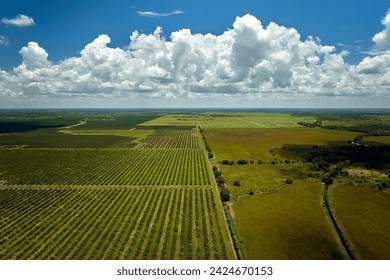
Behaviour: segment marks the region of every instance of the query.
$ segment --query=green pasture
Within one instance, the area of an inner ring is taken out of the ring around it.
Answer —
[[[360,259],[379,259],[386,260],[390,259],[390,193],[386,191],[381,191],[368,187],[366,183],[362,183],[360,179],[347,177],[339,180],[330,188],[330,202],[336,219],[346,236],[353,253]]]
[[[234,211],[235,220],[242,238],[247,258],[254,259],[343,259],[345,256],[334,232],[321,204],[323,188],[317,180],[300,180],[291,185],[272,191],[250,196],[243,196],[232,204]]]
[[[280,189],[286,187],[286,179],[301,180],[307,178],[307,174],[311,172],[306,164],[299,163],[291,164],[279,163],[274,165],[272,164],[261,164],[253,163],[255,164],[239,165],[235,164],[231,166],[229,165],[219,165],[220,170],[222,171],[222,175],[228,186],[233,200],[237,199],[241,196],[247,196],[251,191],[255,194],[259,194],[271,192],[276,192]],[[240,186],[234,186],[235,181],[240,181]]]
[[[215,155],[215,161],[218,162],[225,159],[237,161],[241,159],[258,161],[261,160],[269,162],[275,160],[290,159],[283,154],[277,151],[281,149],[285,146],[306,146],[310,147],[314,145],[323,146],[346,144],[348,140],[353,139],[358,133],[356,132],[331,130],[316,128],[261,128],[257,129],[205,129],[205,136]]]

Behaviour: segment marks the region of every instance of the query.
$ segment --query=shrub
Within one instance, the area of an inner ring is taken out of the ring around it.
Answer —
[[[214,172],[214,176],[217,177],[221,176],[222,174],[222,172],[217,170],[215,171]]]
[[[271,161],[271,164],[276,164],[276,161],[272,160],[274,161]]]
[[[293,180],[291,179],[286,179],[286,184],[293,184]]]
[[[329,185],[333,184],[333,178],[329,177],[325,177],[327,178],[323,178],[322,181],[325,185]]]
[[[250,190],[249,193],[249,195],[254,195],[254,191],[252,190]]]
[[[225,183],[225,179],[221,176],[217,176],[216,179],[216,181],[218,184],[219,185],[223,184],[222,185]]]
[[[234,161],[230,161],[229,165],[232,165],[230,166],[234,165]]]
[[[233,182],[233,185],[236,186],[240,186],[240,181],[237,180]]]
[[[228,189],[224,187],[222,187],[220,191],[220,195],[221,199],[222,202],[229,201],[230,201],[230,194]]]
[[[284,162],[287,164],[290,164],[290,160],[288,159],[287,158]]]
[[[258,164],[262,164],[263,163],[262,160],[258,160],[257,162]]]
[[[225,165],[229,165],[230,161],[225,159],[226,160],[222,160],[222,164]]]
[[[335,177],[339,175],[341,173],[337,170],[333,170],[330,175],[331,177]]]
[[[248,164],[248,161],[246,160],[240,159],[242,160],[238,160],[237,163],[237,164],[242,165]]]

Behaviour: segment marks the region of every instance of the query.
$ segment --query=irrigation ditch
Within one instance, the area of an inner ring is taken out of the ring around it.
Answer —
[[[324,204],[331,221],[336,231],[342,245],[349,258],[352,260],[357,260],[348,244],[348,242],[343,233],[335,218],[333,213],[329,204],[329,185],[325,184],[323,199]]]

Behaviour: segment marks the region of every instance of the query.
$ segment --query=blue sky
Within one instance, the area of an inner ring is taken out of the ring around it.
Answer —
[[[352,52],[350,61],[355,64],[361,56],[360,51],[366,50],[373,45],[371,38],[381,27],[380,19],[390,6],[388,1],[377,0],[373,1],[365,0],[321,1],[299,0],[295,1],[285,0],[257,0],[165,1],[157,0],[151,1],[113,0],[109,1],[101,0],[89,0],[85,1],[73,0],[13,0],[0,3],[0,17],[12,18],[19,14],[23,14],[32,17],[35,22],[35,26],[21,28],[1,25],[0,34],[9,38],[9,46],[0,48],[0,68],[7,69],[17,66],[20,62],[19,50],[30,41],[35,41],[48,51],[51,60],[56,61],[75,55],[88,43],[101,34],[108,34],[112,40],[112,46],[123,47],[129,43],[129,36],[134,29],[144,33],[153,32],[157,26],[162,26],[166,34],[188,27],[194,33],[204,33],[220,34],[229,28],[236,17],[249,13],[255,16],[265,25],[272,21],[284,26],[296,28],[304,38],[310,35],[320,38],[322,43],[333,45],[342,44]],[[184,14],[162,17],[143,17],[138,15],[137,11],[152,11],[158,13],[168,13],[180,9]]]
[[[16,101],[16,94],[31,96],[15,84],[15,80],[22,81],[24,76],[13,69],[22,65],[27,58],[27,48],[24,57],[21,51],[23,47],[33,49],[28,42],[36,42],[38,47],[48,54],[47,58],[52,68],[67,59],[80,57],[82,50],[102,34],[107,34],[111,42],[106,44],[111,48],[129,49],[130,37],[135,30],[146,35],[153,33],[159,25],[163,28],[160,38],[166,42],[171,40],[170,33],[189,28],[192,35],[210,33],[215,36],[220,36],[228,30],[234,29],[233,24],[237,18],[249,14],[261,22],[265,30],[271,21],[281,27],[294,28],[300,36],[299,40],[303,42],[310,36],[318,38],[317,45],[336,47],[332,52],[339,55],[347,66],[357,66],[366,57],[374,58],[378,54],[383,61],[385,52],[389,49],[387,44],[376,44],[372,39],[374,35],[384,30],[384,25],[381,21],[390,7],[390,2],[382,0],[369,1],[359,0],[330,1],[288,0],[242,0],[186,1],[96,0],[81,1],[73,0],[52,1],[48,0],[15,0],[0,2],[0,69],[12,78],[4,76],[2,87],[10,92],[4,99],[8,106],[36,106],[25,101]],[[198,106],[219,98],[226,99],[232,91],[244,94],[249,92],[248,104],[253,104],[253,100],[257,100],[259,105],[275,106],[291,104],[292,94],[286,99],[281,95],[286,91],[294,93],[307,90],[302,87],[276,86],[275,95],[264,98],[264,94],[257,99],[254,91],[264,92],[268,90],[259,83],[257,88],[238,89],[247,76],[240,81],[233,79],[225,83],[211,96]],[[165,87],[165,96],[154,96],[133,90],[127,96],[139,106],[154,106],[154,102],[148,103],[149,98],[156,100],[167,100],[166,106],[173,106],[187,103],[187,98],[193,98],[206,89],[196,90],[185,88],[180,96],[172,96]],[[297,106],[311,106],[314,102],[332,95],[343,99],[343,94],[339,88],[322,90],[319,97],[307,98],[304,94],[302,101],[297,101]],[[83,99],[83,90],[79,89],[77,97],[89,104],[101,105],[106,104],[103,97],[110,93],[95,91],[101,101],[94,103],[89,91],[85,93],[89,98]],[[345,104],[363,105],[356,96],[369,99],[370,93],[354,87],[351,91],[356,91],[353,101],[345,99]],[[137,87],[159,90],[155,83],[146,85],[144,80],[135,82]],[[53,101],[44,104],[48,106],[72,106],[72,103]],[[58,95],[54,88],[51,93],[46,91],[39,94],[47,99]],[[32,20],[24,26],[14,20],[20,19],[21,14]],[[202,87],[207,83],[195,78],[194,88]],[[180,79],[169,74],[172,84],[177,84]],[[360,73],[367,72],[367,65],[363,65],[356,71]],[[255,65],[246,65],[249,74],[255,71]],[[124,93],[113,90],[113,95],[125,98]],[[41,79],[43,75],[35,70],[36,79]],[[290,69],[280,71],[290,71],[289,78],[297,74]],[[376,66],[384,63],[376,61],[368,61]],[[268,78],[275,83],[274,71]],[[386,73],[387,69],[374,70],[378,73]],[[377,93],[388,89],[383,87],[374,91]],[[152,62],[164,70],[168,70],[156,62]],[[112,107],[124,103],[120,102],[113,102]],[[368,83],[365,76],[360,84]],[[326,54],[320,54],[321,63]],[[235,104],[235,100],[235,96],[230,103]],[[249,18],[245,24],[251,24]],[[277,65],[271,60],[270,65]],[[226,91],[221,90],[230,86]]]

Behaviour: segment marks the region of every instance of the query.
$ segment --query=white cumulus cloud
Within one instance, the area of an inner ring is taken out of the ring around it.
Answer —
[[[22,27],[30,26],[35,25],[34,19],[31,17],[21,14],[20,14],[15,17],[10,19],[5,17],[2,19],[2,23],[9,25],[12,25]]]
[[[382,20],[382,24],[384,25],[385,29],[382,31],[374,35],[374,36],[372,39],[376,44],[381,46],[384,45],[390,45],[390,11],[389,9],[386,15]]]
[[[322,46],[319,39],[311,37],[303,39],[297,30],[281,26],[275,23],[265,26],[255,16],[247,15],[236,18],[232,28],[220,35],[206,34],[193,34],[188,28],[171,33],[169,37],[164,36],[162,28],[158,27],[152,34],[141,34],[135,30],[131,36],[129,45],[124,48],[113,48],[109,46],[111,40],[108,35],[101,35],[82,49],[79,56],[72,57],[55,64],[50,61],[48,53],[34,41],[21,49],[22,63],[11,71],[0,71],[0,98],[4,104],[46,104],[46,102],[60,106],[65,103],[88,106],[98,101],[105,106],[115,104],[124,107],[142,104],[157,106],[180,104],[186,106],[210,104],[215,107],[223,103],[234,105],[245,104],[256,106],[263,104],[272,104],[276,107],[280,102],[306,104],[325,104],[319,101],[344,99],[347,104],[355,98],[377,98],[382,103],[390,98],[390,52],[385,52],[373,57],[367,57],[357,65],[350,65],[343,60],[348,52],[336,52],[335,46]]]

